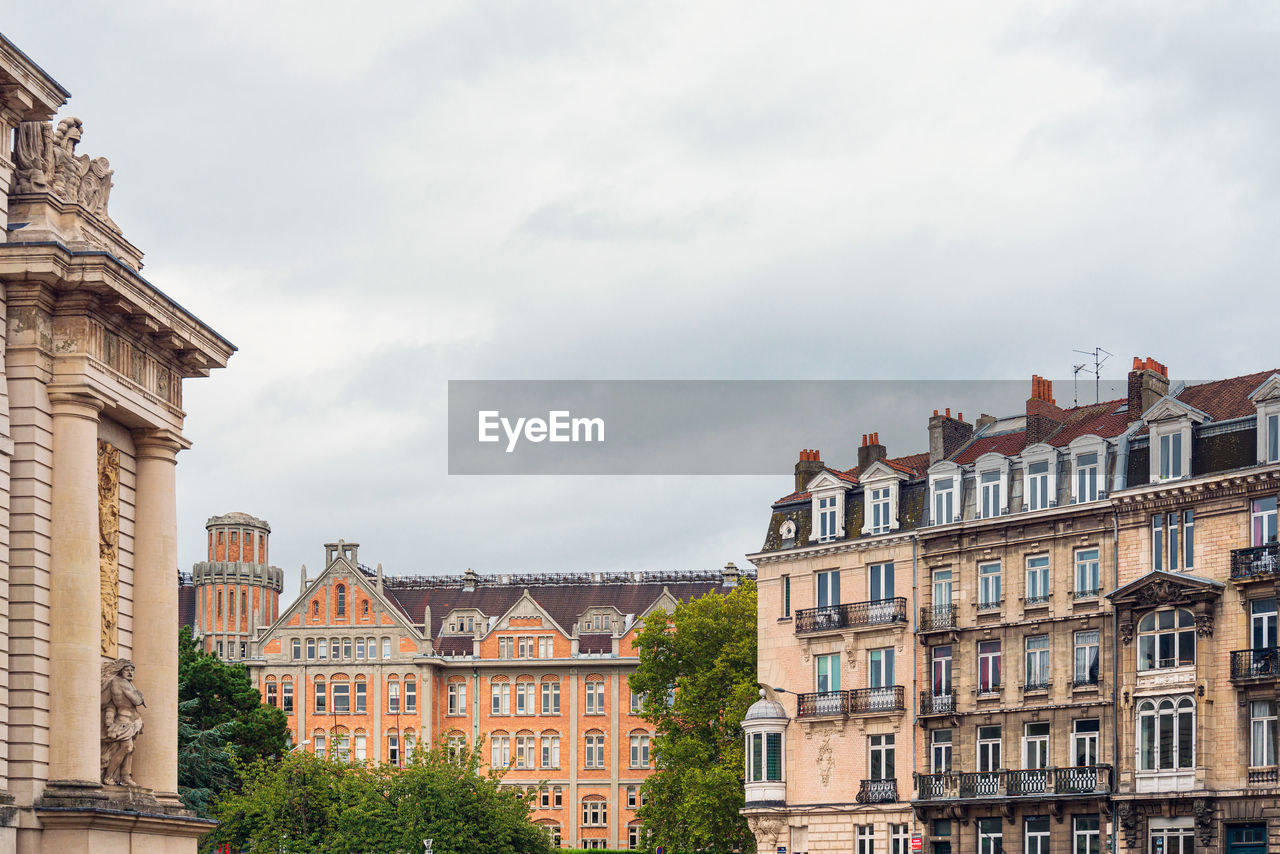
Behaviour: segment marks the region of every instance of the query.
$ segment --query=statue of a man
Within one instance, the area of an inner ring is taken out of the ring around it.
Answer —
[[[143,726],[140,708],[146,706],[142,694],[133,684],[134,666],[128,659],[117,659],[103,665],[101,689],[102,729],[101,759],[103,784],[135,785],[131,775],[134,746]]]

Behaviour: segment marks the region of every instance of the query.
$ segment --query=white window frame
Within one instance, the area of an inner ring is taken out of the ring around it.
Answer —
[[[1080,718],[1072,720],[1071,743],[1071,751],[1070,758],[1074,767],[1084,767],[1088,765],[1097,765],[1100,759],[1101,735],[1101,718]],[[1076,760],[1080,753],[1082,744],[1087,752],[1092,754],[1093,762],[1085,763],[1084,766],[1075,764]],[[1081,726],[1086,723],[1091,723],[1093,728],[1088,730]]]
[[[1044,721],[1024,722],[1024,733],[1022,737],[1022,768],[1030,770],[1044,770],[1050,768],[1051,723]],[[1031,734],[1032,727],[1046,729],[1043,733]]]
[[[1073,439],[1067,446],[1071,458],[1070,491],[1072,505],[1104,499],[1108,493],[1106,480],[1107,462],[1107,441],[1093,433]],[[1089,454],[1096,454],[1096,478],[1097,492],[1096,496],[1087,496],[1080,491],[1080,476],[1082,465],[1082,457]]]
[[[1250,723],[1249,768],[1268,768],[1277,766],[1277,709],[1275,700],[1252,700],[1250,704]]]
[[[831,570],[820,570],[814,573],[814,606],[818,608],[834,608],[842,603],[841,594],[841,572],[838,568]],[[824,593],[826,601],[823,603]]]
[[[560,736],[556,734],[543,734],[541,738],[541,769],[558,769],[560,765]]]
[[[1050,820],[1048,815],[1024,816],[1024,846],[1023,851],[1027,854],[1047,854],[1050,850]],[[1043,823],[1043,831],[1038,830],[1033,833],[1031,825],[1032,822]]]
[[[1190,477],[1192,460],[1192,419],[1188,414],[1180,417],[1171,417],[1150,424],[1149,465],[1149,476],[1152,483],[1168,482]],[[1166,475],[1165,458],[1166,448],[1171,452]]]
[[[979,593],[977,603],[978,609],[988,609],[993,610],[999,608],[1004,599],[1002,561],[996,560],[979,563],[977,569]]]
[[[1135,748],[1134,766],[1138,773],[1143,775],[1162,774],[1178,774],[1193,771],[1196,766],[1196,731],[1198,712],[1194,698],[1190,695],[1142,697],[1135,706]],[[1165,703],[1171,703],[1170,724],[1171,766],[1162,767],[1160,753],[1162,719],[1165,715]],[[1181,765],[1181,733],[1180,716],[1189,708],[1191,716],[1191,764]],[[1151,767],[1144,767],[1143,748],[1145,720],[1151,719],[1153,750]]]
[[[948,461],[942,461],[929,469],[929,525],[943,525],[959,521],[961,516],[961,501],[963,478],[963,469],[956,464]],[[948,518],[939,519],[939,495],[950,495],[949,507],[951,511]],[[941,488],[943,481],[948,481],[950,485],[946,489]]]
[[[1024,602],[1031,604],[1045,604],[1052,593],[1052,575],[1050,555],[1045,553],[1041,554],[1027,555],[1025,559],[1026,568],[1024,594]]]
[[[815,676],[815,691],[819,693],[835,693],[841,691],[841,654],[836,652],[814,656]],[[823,665],[825,665],[827,684],[824,690],[821,681],[823,674]]]
[[[606,754],[605,750],[606,736],[602,733],[592,733],[584,736],[584,768],[591,769],[605,769]]]
[[[1249,397],[1254,400],[1257,411],[1256,431],[1257,437],[1257,460],[1259,464],[1266,464],[1280,462],[1280,374],[1273,374],[1256,389]]]
[[[1024,640],[1025,666],[1025,678],[1024,687],[1028,690],[1039,690],[1049,685],[1051,677],[1051,640],[1048,634],[1028,635]]]
[[[630,736],[630,768],[648,768],[650,752],[650,734],[636,734]]]
[[[900,482],[906,476],[878,460],[864,472],[859,473],[859,483],[863,486],[864,520],[861,531],[862,535],[873,535],[889,533],[899,529],[899,510]]]
[[[1081,852],[1081,854],[1101,854],[1101,835],[1100,831],[1101,823],[1100,818],[1096,815],[1080,815],[1072,816],[1072,852]],[[1092,822],[1094,826],[1081,828],[1083,822]]]
[[[845,502],[846,486],[828,473],[824,473],[815,479],[809,490],[811,495],[812,519],[810,538],[811,542],[831,542],[845,537]],[[823,533],[821,512],[834,513],[834,529]],[[833,500],[829,507],[823,503],[829,500]]]
[[[1057,482],[1058,452],[1055,448],[1042,442],[1026,448],[1018,459],[1024,475],[1023,500],[1022,508],[1024,512],[1032,512],[1057,507]],[[1033,505],[1032,499],[1033,487],[1031,471],[1032,465],[1041,463],[1047,464],[1047,471],[1039,477],[1045,478],[1044,503],[1038,506]]]
[[[560,683],[557,681],[543,681],[541,684],[541,713],[545,715],[558,715],[560,712]]]
[[[1076,598],[1093,597],[1100,595],[1101,589],[1101,549],[1097,545],[1083,548],[1076,549],[1073,554],[1074,593]],[[1084,575],[1092,575],[1092,587],[1081,586],[1081,580],[1090,580],[1082,577],[1082,570]],[[1094,555],[1090,559],[1089,554]]]
[[[1005,457],[992,452],[981,455],[974,463],[974,474],[976,489],[975,518],[980,519],[996,518],[1009,514],[1009,481],[1010,461]],[[998,486],[999,494],[993,506],[987,507],[986,492],[992,484],[983,484],[983,477],[994,472],[999,476],[995,482]],[[988,508],[993,512],[987,513],[983,510]]]
[[[584,684],[585,702],[585,714],[592,715],[605,715],[605,682],[601,679],[586,680]]]
[[[856,825],[856,854],[874,854],[875,829],[874,825]]]
[[[531,715],[536,714],[537,707],[535,703],[536,697],[536,684],[532,681],[518,681],[515,688],[515,715]]]
[[[466,715],[466,702],[467,686],[465,682],[449,682],[447,690],[447,715]]]
[[[510,682],[491,682],[491,714],[496,715],[510,715],[511,687]]]

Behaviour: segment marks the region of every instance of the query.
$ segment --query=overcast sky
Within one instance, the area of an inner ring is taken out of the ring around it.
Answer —
[[[1021,379],[1068,376],[1080,350],[1100,345],[1116,354],[1103,377],[1121,378],[1134,354],[1159,358],[1176,378],[1227,376],[1280,366],[1276,351],[1280,8],[1268,3],[918,3],[292,2],[74,3],[6,3],[3,32],[74,95],[64,113],[84,119],[83,153],[108,156],[115,171],[111,215],[145,253],[149,280],[240,347],[227,369],[184,385],[191,449],[179,457],[181,568],[202,558],[206,517],[238,509],[270,520],[274,563],[287,569],[290,598],[300,563],[318,570],[326,540],[359,540],[361,561],[394,572],[714,568],[760,547],[771,500],[789,491],[797,447],[779,447],[777,477],[449,477],[446,472],[446,382],[451,379]],[[853,466],[860,433],[880,429],[892,455],[925,450],[927,407],[912,435],[887,436],[872,414],[847,426],[847,443],[822,450],[839,467]]]

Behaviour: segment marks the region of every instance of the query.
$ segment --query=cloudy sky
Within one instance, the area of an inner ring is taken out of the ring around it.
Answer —
[[[1076,350],[1102,346],[1117,355],[1103,376],[1121,377],[1134,354],[1160,358],[1176,378],[1225,376],[1280,366],[1270,334],[1277,305],[1279,9],[1266,3],[922,3],[290,2],[59,2],[6,7],[3,32],[74,94],[65,112],[85,120],[83,153],[108,156],[116,172],[111,215],[147,254],[145,275],[241,348],[226,370],[185,386],[191,449],[179,465],[181,566],[200,560],[207,516],[240,509],[271,521],[274,564],[317,570],[326,540],[359,540],[363,562],[402,572],[718,567],[759,547],[771,499],[788,491],[797,448],[779,441],[777,477],[449,477],[446,462],[446,383],[452,379],[1011,379],[1069,376]],[[925,407],[917,431],[889,436],[873,416],[834,426],[805,410],[828,461],[851,466],[861,432],[879,429],[895,455],[925,449]]]

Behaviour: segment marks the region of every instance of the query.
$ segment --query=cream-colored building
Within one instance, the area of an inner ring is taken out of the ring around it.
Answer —
[[[126,240],[107,212],[113,173],[107,160],[76,153],[84,125],[77,119],[51,120],[69,97],[65,90],[11,43],[0,37],[0,269],[0,311],[5,323],[0,419],[0,803],[0,851],[57,854],[196,851],[196,838],[209,824],[189,818],[177,798],[177,646],[176,454],[189,444],[183,436],[182,380],[224,365],[235,348],[141,276],[141,252]],[[144,727],[132,755],[133,786],[102,785],[103,677],[105,666],[121,658],[136,662],[135,684],[145,698]]]

